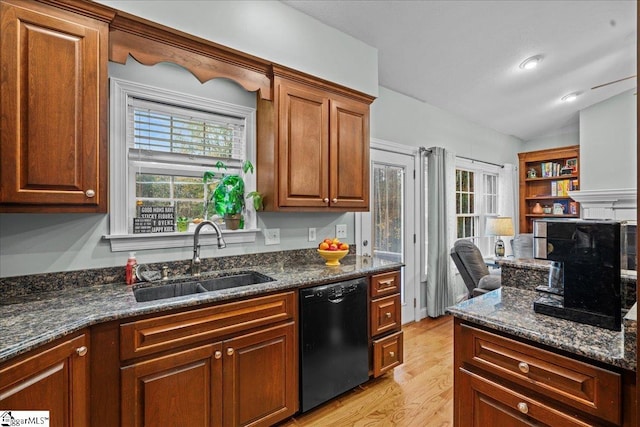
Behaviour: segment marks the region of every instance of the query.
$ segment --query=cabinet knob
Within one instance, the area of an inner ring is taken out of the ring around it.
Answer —
[[[95,191],[92,189],[87,189],[85,193],[86,197],[91,198],[95,196]]]
[[[233,356],[234,350],[233,348],[227,348],[227,355],[231,356],[232,354]]]
[[[77,355],[83,357],[81,356],[85,356],[87,354],[88,350],[86,346],[80,346],[82,347],[78,347],[76,350]]]
[[[338,201],[338,199],[337,198],[333,198],[332,201],[332,203],[336,204]]]
[[[385,315],[386,318],[389,319],[393,316],[392,315],[390,312],[386,312]]]
[[[528,407],[527,403],[523,402],[519,402],[521,403],[518,403],[517,408],[521,413],[526,414],[528,413]]]
[[[389,355],[392,359],[393,358],[395,357],[395,352],[391,351],[390,350]]]
[[[323,201],[324,203],[328,203],[329,201],[329,199],[328,198],[324,198]]]
[[[222,352],[220,351],[215,351],[214,356],[215,359],[220,359],[222,356]]]
[[[529,372],[529,366],[528,364],[524,362],[520,362],[518,365],[519,370],[523,373],[525,373],[525,374]]]

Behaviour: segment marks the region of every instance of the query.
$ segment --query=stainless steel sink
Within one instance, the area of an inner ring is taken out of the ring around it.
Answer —
[[[206,292],[208,291],[197,282],[186,282],[184,283],[177,283],[158,286],[144,287],[137,288],[133,290],[137,302],[144,302],[187,295],[198,293]]]
[[[201,278],[200,280],[154,286],[141,287],[137,287],[133,290],[135,298],[137,302],[143,302],[176,297],[239,287],[268,282],[275,279],[257,272],[251,271],[209,278]]]
[[[208,291],[213,291],[226,289],[273,281],[274,279],[260,273],[251,271],[252,272],[247,272],[231,275],[199,280],[198,283]]]

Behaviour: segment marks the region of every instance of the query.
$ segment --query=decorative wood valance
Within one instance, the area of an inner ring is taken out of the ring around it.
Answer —
[[[236,82],[248,91],[253,92],[257,91],[262,99],[272,100],[271,63],[247,54],[141,18],[118,11],[115,19],[111,22],[109,40],[110,48],[109,59],[114,62],[125,64],[129,55],[144,65],[154,65],[161,62],[170,62],[178,64],[188,70],[202,83],[215,78],[227,78]]]

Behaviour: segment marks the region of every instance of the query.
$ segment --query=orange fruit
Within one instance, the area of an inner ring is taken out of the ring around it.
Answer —
[[[329,248],[329,244],[323,241],[323,242],[319,244],[319,249],[322,250],[328,250]]]
[[[341,243],[339,246],[339,249],[342,250],[347,250],[349,249],[349,245],[345,243]]]

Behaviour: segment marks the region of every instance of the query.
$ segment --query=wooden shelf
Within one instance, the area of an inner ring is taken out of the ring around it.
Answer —
[[[579,174],[570,174],[572,175],[566,174],[568,175],[562,175],[547,177],[526,178],[525,181],[528,182],[543,181],[556,180],[571,179],[575,179],[579,178]]]
[[[525,214],[526,217],[531,218],[578,218],[579,216],[580,215],[574,214],[566,214],[558,215],[550,214],[546,214],[542,213],[544,214]]]
[[[569,199],[572,200],[571,197],[567,196],[550,196],[547,195],[543,196],[531,196],[525,197],[525,200],[565,200]]]

